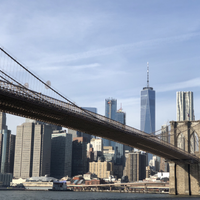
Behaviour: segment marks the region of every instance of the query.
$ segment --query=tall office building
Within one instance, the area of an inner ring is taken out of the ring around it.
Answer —
[[[6,122],[6,113],[0,112],[0,131],[6,129],[7,129]]]
[[[9,144],[9,148],[8,161],[8,173],[12,173],[13,175],[14,163],[15,148],[15,143],[16,135],[10,134]]]
[[[152,87],[149,87],[149,67],[147,62],[147,87],[144,87],[142,91],[141,92],[141,102],[140,123],[140,127],[141,131],[143,131],[149,134],[155,134],[155,92]],[[148,153],[148,164],[149,162],[152,158],[152,154]]]
[[[15,140],[15,135],[12,135],[10,130],[7,129],[6,122],[6,114],[1,112],[0,113],[0,172],[3,173],[13,173],[14,156]]]
[[[183,92],[181,91],[176,93],[177,99],[177,103],[176,108],[177,106],[177,121],[183,121],[188,120],[186,121],[191,121],[195,120],[194,118],[193,101],[193,92],[189,91],[187,92]]]
[[[53,131],[53,133],[51,137],[51,176],[55,178],[61,179],[62,177],[67,176],[71,177],[72,167],[72,135],[67,133],[66,134],[66,130],[60,130],[58,131]]]
[[[116,120],[117,103],[117,100],[115,99],[105,99],[105,116],[110,119],[115,120]],[[114,149],[115,147],[115,142],[110,140],[106,139],[103,138],[103,146],[113,146]]]
[[[76,137],[78,138],[74,138],[72,144],[72,176],[78,175],[82,175],[86,173],[88,168],[87,155],[87,139],[84,137]]]
[[[132,182],[133,182],[145,179],[143,178],[146,178],[145,170],[146,168],[146,154],[139,151],[135,152],[131,152],[127,154],[126,155],[126,162],[125,167],[123,172],[123,176],[128,176],[129,181]]]
[[[115,143],[115,164],[123,165],[124,167],[125,163],[125,149],[129,148],[129,147],[120,143],[116,142]],[[116,116],[116,121],[121,122],[119,123],[125,124],[126,122],[126,113],[123,112],[121,107],[118,111],[117,109]]]
[[[15,148],[14,171],[14,177],[17,178],[22,178],[37,177],[46,175],[50,175],[50,167],[51,145],[51,139],[52,129],[51,125],[49,125],[39,122],[27,120],[27,121],[20,126],[17,127],[16,143]]]
[[[11,131],[9,130],[3,129],[2,132],[2,139],[4,139],[0,142],[2,142],[1,155],[1,173],[8,173],[8,165],[9,151],[9,147],[10,139]]]

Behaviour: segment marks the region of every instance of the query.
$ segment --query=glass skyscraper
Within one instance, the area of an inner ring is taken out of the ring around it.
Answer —
[[[127,123],[126,122],[126,114],[122,111],[121,107],[118,111],[117,108],[117,100],[115,99],[105,99],[105,115],[106,117],[119,122],[123,124]],[[124,155],[125,145],[112,141],[107,139],[103,139],[103,146],[112,146],[114,148],[115,152],[115,156],[114,160],[116,164],[124,164]]]
[[[141,119],[140,126],[141,131],[143,131],[149,134],[152,133],[154,134],[155,130],[155,92],[152,87],[144,87],[142,91],[141,92]]]
[[[105,116],[110,119],[115,120],[116,120],[117,104],[117,100],[115,99],[105,99]],[[106,139],[103,138],[103,146],[113,146],[114,150],[115,148],[115,142],[110,140]]]
[[[145,132],[149,134],[155,134],[155,92],[152,87],[149,87],[149,73],[148,62],[147,64],[147,87],[144,87],[142,91],[141,92],[141,110],[140,115],[141,113],[140,120],[140,130]],[[148,161],[147,166],[149,163],[149,162],[152,158],[153,157],[152,154],[148,153]]]

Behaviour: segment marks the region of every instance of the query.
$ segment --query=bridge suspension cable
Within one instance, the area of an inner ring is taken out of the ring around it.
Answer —
[[[2,48],[0,47],[1,52],[2,52],[6,55],[13,61],[24,70],[38,81],[44,85],[44,86],[52,91],[60,97],[68,102],[74,106],[80,109],[90,115],[94,117],[96,116],[94,115],[90,112],[78,106],[72,101],[67,98],[63,95],[58,92],[49,85],[46,83],[40,78],[33,73],[29,70],[23,65],[19,62],[12,56],[8,53]],[[26,83],[22,84],[18,81],[17,80],[16,81],[17,77],[15,79],[8,75],[8,71],[7,73],[4,73],[1,69],[1,72],[5,77],[1,76],[1,78],[5,81],[9,82],[10,83],[14,82],[21,86],[22,87],[26,87]],[[12,81],[9,81],[9,79],[12,80]],[[5,78],[6,76],[8,78]],[[1,62],[1,57],[0,60]],[[14,69],[13,71],[15,71]]]

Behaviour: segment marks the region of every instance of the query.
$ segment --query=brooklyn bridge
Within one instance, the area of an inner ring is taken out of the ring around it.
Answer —
[[[169,136],[147,134],[134,128],[120,123],[95,113],[83,109],[55,90],[49,83],[44,81],[34,74],[20,63],[3,49],[0,47],[0,110],[7,113],[37,120],[84,132],[111,140],[145,151],[164,158],[170,163],[170,194],[189,194],[196,195],[200,194],[200,164],[199,151],[200,121],[186,121],[178,122],[172,121],[171,124],[170,140],[164,138]],[[46,88],[43,93],[40,88]]]

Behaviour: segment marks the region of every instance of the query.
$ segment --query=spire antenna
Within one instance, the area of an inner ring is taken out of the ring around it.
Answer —
[[[149,87],[149,62],[147,62],[147,87]]]

